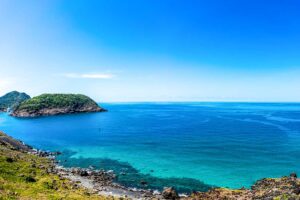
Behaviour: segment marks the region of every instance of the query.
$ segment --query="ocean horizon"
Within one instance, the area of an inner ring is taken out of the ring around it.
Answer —
[[[126,186],[151,189],[161,189],[166,186],[172,186],[181,192],[206,191],[212,187],[223,187],[234,188],[249,187],[259,179],[267,177],[280,177],[295,172],[299,173],[300,157],[300,103],[273,102],[269,103],[251,102],[128,102],[124,103],[101,103],[101,106],[109,111],[104,113],[88,113],[24,119],[14,118],[5,113],[0,113],[0,129],[15,138],[19,139],[36,148],[46,150],[63,152],[57,159],[60,165],[67,167],[86,167],[93,166],[98,169],[113,170],[118,176],[116,181]]]

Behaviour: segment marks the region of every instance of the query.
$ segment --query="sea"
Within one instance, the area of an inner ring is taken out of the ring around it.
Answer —
[[[288,175],[292,172],[300,173],[300,103],[256,103],[186,102],[172,103],[148,102],[146,103],[100,103],[109,112],[76,114],[34,118],[35,119],[20,119],[12,117],[5,113],[0,113],[0,129],[11,136],[21,140],[35,148],[52,151],[59,151],[63,153],[56,158],[60,165],[67,167],[87,167],[92,166],[98,169],[113,170],[117,176],[116,182],[130,187],[160,190],[164,187],[169,186],[175,187],[179,192],[205,191],[213,187],[239,188],[244,187],[248,188],[258,180],[265,177],[279,177]]]

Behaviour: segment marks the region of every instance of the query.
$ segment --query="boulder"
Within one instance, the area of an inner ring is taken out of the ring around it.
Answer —
[[[85,170],[81,170],[80,175],[81,176],[88,176],[89,175],[87,171]]]
[[[166,199],[173,199],[171,200],[179,199],[178,193],[176,191],[173,187],[167,187],[166,189],[165,187],[162,193],[163,198]]]
[[[140,184],[144,186],[148,184],[145,180],[142,180],[141,179]]]
[[[290,174],[290,177],[293,178],[297,178],[297,174],[294,172]]]

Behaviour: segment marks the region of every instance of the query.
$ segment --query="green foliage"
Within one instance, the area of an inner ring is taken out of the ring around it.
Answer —
[[[6,111],[8,107],[9,108],[12,109],[16,108],[19,104],[28,99],[30,99],[30,96],[25,93],[21,93],[16,91],[11,91],[13,92],[8,93],[1,97],[0,98],[0,111]]]
[[[38,96],[37,96],[23,102],[18,106],[16,110],[25,110],[29,112],[34,112],[42,109],[45,108],[51,109],[52,108],[64,108],[69,107],[76,108],[80,108],[84,106],[98,106],[92,99],[84,95],[78,94],[43,94]]]
[[[80,199],[96,199],[94,200],[114,199],[111,198],[99,196],[69,181],[69,180],[47,172],[47,169],[52,165],[49,159],[35,156],[12,149],[0,143],[0,200],[13,199]]]

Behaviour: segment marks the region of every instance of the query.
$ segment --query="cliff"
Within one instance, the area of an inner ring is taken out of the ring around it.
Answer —
[[[90,98],[84,95],[78,94],[42,94],[42,95],[34,97],[21,103],[11,114],[12,116],[19,117],[31,117],[46,116],[64,114],[76,113],[87,112],[102,112],[106,110],[98,106],[97,103]]]

